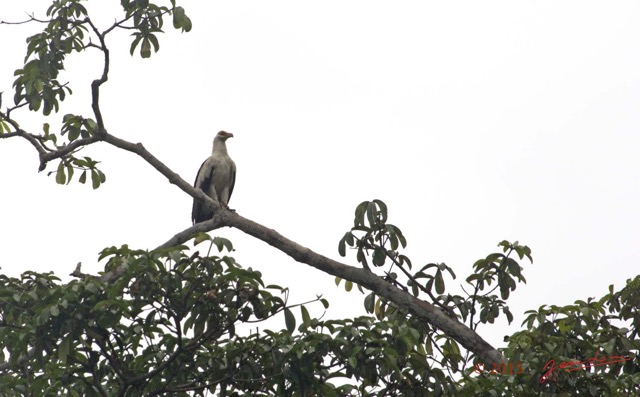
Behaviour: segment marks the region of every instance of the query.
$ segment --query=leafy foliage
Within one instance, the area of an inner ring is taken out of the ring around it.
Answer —
[[[443,263],[438,264],[432,263],[426,264],[416,272],[411,273],[412,265],[410,259],[398,251],[399,247],[406,248],[407,240],[397,226],[387,223],[388,213],[386,205],[379,200],[361,202],[355,210],[354,226],[340,240],[338,249],[341,256],[346,256],[346,246],[352,247],[356,252],[356,260],[369,270],[369,262],[379,268],[390,262],[389,269],[385,271],[384,278],[397,287],[411,292],[414,296],[419,297],[421,293],[426,293],[432,301],[452,316],[470,322],[470,327],[475,330],[479,324],[493,323],[502,311],[510,323],[514,319],[505,301],[516,287],[516,281],[525,282],[521,265],[510,256],[515,252],[520,259],[527,258],[532,261],[530,248],[515,242],[502,241],[499,245],[504,252],[490,254],[484,259],[478,260],[474,265],[475,272],[467,278],[467,282],[475,290],[465,296],[446,294],[445,274],[449,274],[454,280],[456,275],[450,267]],[[365,308],[370,313],[375,313],[379,319],[384,318],[388,303],[372,293],[365,300]],[[479,293],[496,281],[502,297],[492,295],[490,291],[485,294]],[[479,321],[474,323],[473,316],[480,311]],[[350,291],[350,286],[346,283],[345,288]]]
[[[520,365],[523,372],[504,376],[482,372],[482,377],[471,377],[469,370],[458,372],[479,362],[473,355],[463,356],[455,340],[426,325],[415,325],[418,330],[420,326],[428,330],[420,341],[428,359],[433,359],[434,351],[440,354],[440,364],[463,376],[456,391],[464,395],[474,395],[480,391],[491,395],[536,395],[541,392],[562,393],[569,395],[578,387],[588,395],[631,395],[639,390],[640,371],[636,363],[639,344],[637,338],[640,319],[629,307],[638,307],[638,289],[630,285],[616,294],[611,286],[609,294],[598,301],[577,301],[574,306],[542,308],[537,312],[530,312],[525,322],[529,331],[522,331],[509,338],[510,345],[502,351],[513,366]],[[339,253],[345,257],[347,246],[355,250],[357,259],[367,270],[371,262],[376,268],[391,263],[384,272],[385,279],[396,286],[410,292],[417,297],[423,292],[446,313],[468,323],[469,327],[475,330],[482,324],[491,324],[503,314],[510,323],[514,318],[505,302],[517,286],[517,282],[527,282],[522,273],[523,269],[512,255],[532,261],[530,248],[515,242],[502,241],[498,244],[502,252],[493,253],[475,262],[472,273],[465,280],[473,288],[466,296],[446,294],[444,276],[447,272],[455,279],[454,271],[444,264],[428,264],[411,274],[411,261],[396,250],[406,247],[407,241],[398,227],[388,224],[388,208],[379,200],[361,202],[356,209],[353,228],[339,241]],[[551,358],[559,364],[565,361],[585,360],[594,356],[601,346],[605,355],[616,356],[627,354],[628,360],[609,369],[598,366],[600,375],[609,380],[598,383],[582,373],[570,372],[572,380],[554,377],[553,382],[539,383],[545,366]],[[370,292],[364,299],[364,308],[382,321],[404,321],[409,315],[406,308],[398,307]],[[615,327],[609,323],[611,319],[631,322],[633,328]],[[344,288],[349,292],[352,287],[347,281]],[[604,303],[608,302],[610,312],[605,312]],[[491,368],[490,363],[480,363],[482,367]],[[626,372],[626,377],[617,377],[621,371]],[[567,316],[557,320],[560,314]],[[500,295],[492,294],[499,289]],[[536,320],[540,326],[533,327]],[[637,287],[639,278],[633,284]]]
[[[64,61],[67,55],[73,52],[82,52],[85,47],[85,36],[88,31],[86,24],[81,21],[87,17],[87,9],[78,1],[55,1],[49,8],[46,15],[51,18],[43,32],[32,36],[27,39],[27,53],[24,67],[16,71],[14,102],[17,106],[24,101],[28,102],[30,110],[38,111],[44,103],[43,112],[47,116],[54,110],[59,111],[59,101],[63,101],[67,94],[71,94],[71,89],[63,85],[57,80],[59,72],[64,68]]]
[[[115,31],[125,31],[133,37],[130,49],[132,56],[138,47],[141,58],[150,58],[153,49],[156,53],[159,49],[158,34],[163,33],[164,17],[171,14],[174,28],[186,32],[191,30],[193,24],[182,7],[176,5],[176,0],[170,0],[167,5],[160,5],[148,0],[121,0],[123,14],[121,19],[105,29],[100,29],[93,22],[83,0],[54,0],[46,12],[45,29],[27,39],[27,52],[23,66],[15,71],[14,92],[14,106],[5,112],[0,112],[0,135],[18,132],[19,124],[10,118],[11,111],[27,105],[30,111],[41,111],[45,117],[60,111],[60,103],[73,92],[68,83],[61,83],[60,74],[64,70],[67,56],[73,53],[83,53],[90,49],[96,49],[102,52],[105,60],[102,76],[92,84],[93,106],[95,112],[99,108],[97,91],[101,83],[106,81],[109,68],[109,53],[104,37]],[[97,141],[105,128],[101,120],[68,113],[62,119],[62,125],[59,133],[50,132],[50,123],[44,123],[43,134],[31,136],[38,141],[43,151],[51,153],[62,151],[63,155],[53,157],[60,159],[57,168],[48,175],[55,174],[56,184],[67,184],[72,180],[75,170],[81,170],[79,182],[84,184],[89,173],[94,190],[107,180],[104,173],[96,167],[98,163],[87,156],[80,160],[74,156],[75,150],[64,150],[75,141],[78,147]],[[41,170],[47,165],[42,163]]]
[[[9,371],[0,382],[1,395],[29,394],[36,396],[65,393],[72,395],[185,395],[188,390],[200,395],[217,390],[225,395],[237,390],[260,395],[329,395],[362,394],[383,396],[392,394],[421,395],[428,389],[437,395],[453,390],[453,381],[439,369],[429,367],[421,341],[426,337],[425,328],[414,322],[378,321],[364,316],[351,320],[322,321],[311,317],[305,307],[301,306],[303,320],[295,333],[286,302],[271,292],[286,292],[282,287],[264,285],[259,272],[242,268],[230,257],[186,255],[184,246],[152,252],[133,250],[124,246],[104,249],[99,258],[108,260],[104,270],[127,269],[115,282],[106,283],[89,276],[62,285],[54,275],[26,272],[18,280],[0,275],[1,336],[6,343]],[[239,325],[267,319],[284,310],[288,330],[281,331],[237,332]],[[337,385],[329,382],[337,378],[353,379],[357,384]],[[231,242],[217,238],[215,245],[231,247]]]
[[[563,307],[552,305],[529,311],[523,323],[525,329],[505,338],[509,345],[503,351],[512,363],[520,363],[523,368],[522,374],[505,377],[484,374],[478,378],[468,379],[461,391],[463,395],[471,395],[481,390],[492,390],[495,395],[537,396],[541,395],[568,396],[582,395],[591,396],[626,396],[637,395],[640,391],[640,366],[637,361],[640,348],[639,332],[640,316],[637,311],[640,288],[640,276],[628,281],[622,290],[615,292],[613,286],[609,286],[609,293],[598,299],[577,300],[574,304]]]
[[[239,267],[231,257],[201,257],[197,254],[187,256],[183,247],[151,252],[130,249],[124,246],[104,249],[99,258],[108,260],[104,270],[126,269],[122,276],[109,284],[90,276],[61,285],[54,275],[25,272],[19,280],[0,275],[1,338],[6,342],[9,366],[17,367],[19,376],[6,378],[0,383],[1,395],[29,393],[42,396],[66,390],[73,395],[152,395],[171,391],[207,389],[221,383],[232,383],[244,376],[248,368],[256,365],[242,346],[255,347],[257,335],[241,336],[236,333],[236,326],[243,323],[266,320],[284,309],[286,303],[272,292],[284,293],[283,289],[276,286],[265,287],[258,272]],[[26,363],[18,361],[30,351],[34,352]]]
[[[26,272],[18,279],[0,276],[0,335],[7,349],[0,352],[1,365],[0,392],[4,395],[170,395],[174,396],[248,393],[254,395],[340,396],[509,395],[532,396],[547,392],[567,396],[579,389],[588,395],[630,395],[639,390],[640,372],[636,357],[639,316],[631,307],[637,307],[639,277],[618,293],[613,290],[599,300],[577,301],[575,305],[564,307],[552,306],[529,312],[524,324],[527,329],[510,336],[503,354],[523,371],[505,375],[483,371],[475,377],[473,369],[489,367],[463,351],[451,337],[409,315],[406,307],[395,306],[372,294],[364,296],[365,309],[376,317],[363,316],[341,320],[322,320],[312,317],[305,305],[288,305],[286,288],[265,284],[257,271],[240,267],[231,257],[188,255],[186,246],[148,252],[124,247],[103,249],[99,259],[106,260],[105,271],[122,273],[111,283],[89,275],[62,285],[54,275]],[[610,367],[590,366],[586,372],[551,371],[548,382],[540,382],[548,361],[584,361],[601,351],[600,355],[626,357],[625,361]],[[501,265],[512,251],[530,257],[530,251],[516,244],[500,243],[506,255],[492,254],[476,263],[474,275],[489,273],[486,277],[469,277],[470,282],[498,280]],[[463,319],[461,307],[477,310],[470,302],[484,309],[488,306],[476,295],[466,298],[449,296],[440,302],[465,302],[448,307]],[[202,233],[194,236],[194,244],[208,243],[220,252],[234,250],[230,241]],[[285,329],[253,331],[249,324],[263,321],[283,313]],[[631,322],[631,328],[615,326],[614,320]],[[293,309],[300,307],[299,326]],[[442,268],[430,266],[431,276]],[[325,309],[330,303],[317,297]],[[425,284],[436,278],[423,277]],[[491,322],[481,317],[479,323]]]

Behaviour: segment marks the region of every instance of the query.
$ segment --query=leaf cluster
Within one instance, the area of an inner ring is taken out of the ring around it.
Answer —
[[[297,327],[289,304],[272,292],[287,293],[284,288],[264,284],[259,272],[241,267],[229,256],[202,256],[197,252],[189,256],[184,246],[153,251],[135,250],[124,246],[105,248],[98,259],[106,261],[105,272],[123,270],[122,276],[108,283],[89,275],[62,285],[54,275],[26,272],[19,278],[0,276],[0,335],[6,343],[7,352],[1,352],[0,361],[7,361],[0,371],[0,394],[44,396],[65,394],[74,396],[203,395],[207,393],[298,396],[391,395],[421,396],[427,391],[437,396],[451,393],[455,384],[443,371],[430,365],[423,341],[427,336],[425,328],[415,321],[381,321],[368,317],[323,321],[312,317],[305,305],[299,305],[302,320]],[[279,331],[250,332],[245,324],[268,319],[281,312],[285,314],[286,329]],[[208,242],[220,251],[233,249],[230,241],[198,234],[193,241],[197,244]],[[329,302],[319,299],[326,309]]]
[[[449,274],[452,278],[456,278],[454,271],[444,263],[428,263],[413,273],[411,260],[398,250],[407,246],[407,240],[397,226],[388,223],[388,209],[384,202],[377,200],[361,202],[356,208],[353,227],[341,239],[338,246],[340,255],[345,257],[347,246],[356,251],[356,260],[362,264],[365,269],[370,269],[369,262],[377,268],[389,264],[382,277],[393,285],[410,293],[416,297],[427,296],[429,300],[453,318],[469,321],[469,327],[475,330],[480,323],[493,323],[502,311],[510,323],[514,319],[506,303],[509,293],[515,289],[517,281],[525,282],[520,264],[510,256],[516,253],[521,260],[525,257],[532,261],[530,247],[504,241],[499,244],[503,252],[493,253],[475,263],[473,267],[474,272],[465,280],[474,288],[464,296],[446,293],[445,275]],[[374,314],[379,319],[399,319],[408,315],[407,308],[400,308],[371,292],[364,298],[364,306],[367,312]],[[440,349],[445,361],[456,371],[463,360],[455,340],[445,337]],[[501,297],[492,294],[493,290],[484,291],[494,283],[500,289]],[[350,282],[345,281],[345,290],[350,291],[353,286]],[[478,312],[480,319],[473,319]],[[432,351],[434,346],[428,346]],[[338,284],[343,280],[337,279]]]
[[[15,72],[16,78],[13,85],[15,90],[14,101],[16,106],[26,102],[30,110],[37,111],[43,106],[43,114],[48,115],[54,110],[59,111],[59,101],[63,101],[67,94],[71,94],[71,89],[57,81],[59,72],[64,69],[65,57],[73,52],[83,52],[86,48],[94,47],[107,52],[103,37],[115,29],[131,30],[133,38],[131,49],[132,56],[136,47],[141,44],[140,54],[144,58],[150,57],[152,45],[156,53],[159,49],[159,43],[156,34],[162,32],[165,14],[173,15],[173,26],[187,32],[191,30],[192,24],[184,9],[176,4],[175,0],[171,0],[171,7],[161,6],[147,0],[121,0],[124,18],[101,32],[92,22],[82,0],[55,0],[46,12],[47,20],[43,31],[27,38],[27,52],[24,66]]]
[[[54,110],[59,111],[59,101],[63,101],[67,94],[71,94],[71,89],[58,81],[59,72],[64,69],[64,61],[67,55],[73,52],[80,52],[84,50],[88,30],[86,25],[87,9],[78,1],[57,0],[48,8],[46,15],[50,18],[43,31],[32,36],[27,39],[27,54],[24,61],[25,65],[15,72],[16,79],[14,83],[14,102],[16,106],[24,102],[28,103],[30,110],[37,111],[42,107],[44,115],[48,115]]]
[[[376,396],[399,396],[448,395],[453,392],[455,382],[439,368],[431,366],[422,341],[425,337],[424,329],[408,322],[382,321],[370,317],[362,316],[353,319],[320,321],[313,318],[308,325],[302,324],[299,329],[300,335],[289,353],[294,354],[288,363],[285,373],[292,378],[305,395],[316,395],[339,396],[347,395]],[[344,379],[347,383],[341,386],[335,386],[327,381]]]
[[[152,46],[155,53],[158,52],[160,47],[157,35],[159,33],[164,33],[162,29],[164,22],[163,16],[169,13],[173,13],[173,25],[175,29],[180,29],[184,32],[189,32],[192,27],[192,23],[189,17],[187,16],[183,7],[177,6],[175,0],[171,0],[172,8],[157,5],[147,0],[121,0],[127,19],[131,19],[133,23],[134,31],[132,35],[134,38],[130,47],[130,54],[133,55],[140,44],[140,54],[142,58],[150,58]]]
[[[72,153],[61,158],[58,164],[56,171],[49,172],[48,175],[55,174],[56,183],[61,184],[70,184],[76,169],[82,171],[78,180],[81,184],[85,184],[87,180],[87,174],[90,174],[93,189],[97,189],[102,183],[106,182],[106,176],[97,166],[98,162],[87,156],[79,158]],[[62,136],[67,135],[69,142],[72,142],[79,138],[89,138],[93,136],[97,133],[97,124],[93,119],[71,114],[68,114],[63,117],[63,125],[61,131]],[[50,125],[46,122],[43,126],[43,134],[41,140],[42,145],[46,147],[46,142],[51,141],[56,150],[63,149],[65,145],[61,146],[57,145],[57,135],[50,133]]]
[[[527,283],[522,273],[522,266],[511,255],[516,253],[521,261],[525,257],[533,262],[530,248],[519,244],[518,240],[512,243],[505,240],[498,244],[503,252],[493,253],[475,262],[473,266],[474,273],[467,277],[466,282],[473,287],[473,291],[463,300],[454,299],[464,321],[469,320],[471,329],[476,329],[479,324],[493,323],[499,317],[501,312],[505,315],[510,324],[513,320],[513,316],[506,304],[511,292],[515,290],[518,282]],[[493,293],[497,288],[500,292],[500,297]],[[479,310],[478,320],[474,322],[474,317]],[[486,292],[480,293],[490,288],[494,282],[496,285]]]
[[[14,92],[14,105],[3,112],[0,108],[0,138],[20,135],[30,140],[40,153],[42,171],[49,160],[60,159],[57,169],[49,174],[55,173],[57,184],[69,183],[72,179],[75,168],[82,171],[78,180],[84,184],[90,174],[94,190],[106,181],[104,173],[96,167],[97,163],[87,156],[80,160],[73,155],[85,146],[101,139],[106,130],[100,113],[98,99],[99,86],[107,80],[110,63],[109,51],[105,41],[106,36],[115,31],[127,31],[132,35],[131,54],[140,46],[140,56],[147,58],[151,56],[151,47],[157,52],[159,48],[158,34],[163,32],[164,17],[171,15],[174,28],[187,32],[191,30],[192,24],[184,9],[171,0],[165,6],[146,0],[121,0],[123,14],[120,20],[102,30],[94,24],[82,0],[54,0],[46,12],[47,20],[39,20],[32,16],[30,22],[44,23],[44,29],[28,38],[24,65],[15,71]],[[75,52],[82,53],[89,49],[96,49],[102,52],[104,59],[102,76],[92,84],[92,106],[95,118],[72,114],[65,115],[62,119],[62,126],[58,133],[52,132],[49,123],[44,123],[43,134],[30,134],[21,130],[18,122],[11,117],[11,111],[26,106],[33,112],[41,111],[47,117],[60,110],[60,104],[72,91],[69,84],[60,82],[60,72],[64,70],[67,56]]]
[[[520,362],[525,372],[520,375],[507,377],[485,376],[469,379],[462,390],[466,396],[481,391],[486,395],[490,389],[494,396],[508,395],[531,396],[545,395],[566,396],[582,395],[589,396],[630,396],[640,394],[640,366],[637,361],[640,344],[638,337],[640,317],[637,311],[639,301],[640,277],[627,281],[627,285],[619,291],[614,291],[613,285],[609,287],[609,292],[599,299],[578,300],[568,306],[545,305],[536,310],[527,311],[523,325],[525,329],[505,338],[509,345],[503,351],[509,362]],[[597,358],[611,363],[606,365],[588,361]],[[559,367],[563,363],[576,363],[565,368]],[[550,365],[557,368],[548,373]]]
[[[121,268],[125,270],[122,276],[113,282],[105,284],[98,278],[88,276],[62,285],[54,275],[26,272],[19,279],[0,276],[0,337],[6,344],[6,351],[0,351],[0,359],[9,365],[0,381],[0,394],[46,396],[66,391],[72,395],[94,396],[107,395],[160,395],[170,392],[185,396],[188,391],[208,390],[240,377],[247,353],[234,345],[251,343],[235,331],[239,324],[264,320],[283,310],[285,301],[271,292],[283,293],[283,289],[276,286],[265,286],[259,272],[242,268],[230,257],[187,255],[183,246],[152,252],[123,248],[110,247],[102,251],[100,258],[107,260],[105,271]],[[230,242],[217,239],[218,244],[230,246]]]

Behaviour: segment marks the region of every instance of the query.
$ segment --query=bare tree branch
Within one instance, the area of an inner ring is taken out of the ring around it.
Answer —
[[[261,240],[292,257],[296,261],[307,264],[324,272],[356,283],[368,289],[401,307],[406,309],[420,319],[437,327],[454,339],[467,349],[475,353],[484,362],[502,363],[504,359],[500,353],[476,333],[431,304],[421,300],[387,282],[378,276],[362,268],[349,266],[323,256],[286,238],[274,230],[265,227],[230,211],[218,211],[222,213],[221,225],[234,227],[248,234]]]
[[[108,80],[108,75],[110,67],[110,59],[109,50],[106,45],[104,38],[105,33],[101,33],[93,23],[90,18],[86,18],[87,23],[89,24],[94,32],[97,36],[100,42],[100,49],[104,55],[104,64],[102,74],[100,78],[93,81],[91,85],[92,91],[92,109],[94,113],[98,127],[98,136],[106,132],[105,126],[99,104],[100,86]]]
[[[16,22],[8,21],[4,21],[4,20],[0,21],[0,24],[13,25],[19,25],[26,24],[31,22],[48,23],[51,21],[49,20],[41,20],[37,18],[35,18],[35,14],[27,14],[29,17],[29,19],[22,21]]]
[[[215,211],[219,208],[219,204],[215,202],[201,190],[194,187],[183,179],[182,178],[154,156],[140,143],[135,144],[116,137],[105,132],[103,139],[106,142],[116,147],[136,154],[141,157],[168,179],[170,183],[175,185],[191,196],[198,199],[211,206],[210,208]]]
[[[28,133],[21,128],[17,122],[9,117],[9,115],[4,113],[0,111],[0,118],[9,123],[13,127],[15,131],[10,133],[0,134],[0,138],[10,138],[15,136],[19,136],[24,138],[32,144],[38,152],[42,162],[42,156],[47,155],[46,150],[42,146],[37,136],[32,134]]]
[[[52,160],[63,157],[78,149],[83,146],[87,146],[93,143],[100,141],[100,136],[94,134],[93,136],[76,140],[55,151],[41,153],[40,158],[40,164],[39,171],[43,171],[46,167],[47,163]]]
[[[10,115],[12,111],[28,105],[28,102],[23,102],[9,108],[8,106],[6,113],[6,118],[10,118]],[[1,100],[1,95],[0,98]]]

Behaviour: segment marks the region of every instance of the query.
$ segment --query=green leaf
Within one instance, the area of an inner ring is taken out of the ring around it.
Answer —
[[[65,184],[66,180],[65,174],[64,171],[64,164],[61,160],[58,167],[58,168],[56,172],[56,183],[59,184]]]
[[[340,256],[343,257],[346,255],[345,239],[346,235],[345,233],[345,237],[344,237],[339,241],[339,245],[338,250]]]
[[[509,286],[507,282],[506,281],[507,277],[505,277],[505,280],[499,284],[500,292],[501,294],[501,298],[504,300],[508,299],[508,298],[510,294],[509,290]]]
[[[372,260],[373,260],[374,267],[375,266],[380,266],[384,265],[386,258],[386,252],[384,248],[382,247],[375,247]]]
[[[402,247],[406,248],[407,243],[405,238],[402,233],[400,229],[393,225],[388,224],[390,225],[386,225],[386,228],[390,235],[394,235],[399,241]],[[391,248],[395,250],[397,248]]]
[[[184,8],[179,6],[175,8],[173,12],[173,22],[174,28],[178,29],[179,28],[181,27],[181,21],[185,14],[184,9]]]
[[[182,30],[185,32],[189,32],[192,28],[192,23],[189,17],[185,15],[183,18],[182,25]]]
[[[150,58],[151,54],[151,44],[149,39],[145,37],[142,42],[140,52],[141,57],[144,58]]]
[[[376,317],[380,320],[384,317],[386,305],[383,303],[381,299],[377,299],[375,305],[374,314],[375,312]]]
[[[394,251],[398,249],[398,237],[394,234],[391,232],[390,231],[388,235],[389,237],[391,246],[391,250],[395,250]],[[387,230],[389,230],[388,226],[390,225],[387,225]]]
[[[373,228],[376,224],[376,212],[377,212],[375,204],[373,202],[369,202],[367,206],[366,213],[367,219],[369,223],[369,225]]]
[[[136,37],[132,43],[130,49],[130,54],[133,56],[134,53],[136,48],[142,39],[142,35],[138,34],[136,34]]]
[[[354,236],[352,232],[349,232],[345,234],[345,240],[347,244],[351,247],[353,247],[355,242],[354,240]]]
[[[445,286],[443,278],[442,273],[439,269],[436,273],[435,279],[435,283],[436,291],[439,294],[443,294],[445,291]]]
[[[43,90],[43,82],[39,79],[35,79],[33,83],[33,87],[37,93]]]
[[[365,255],[362,247],[359,247],[356,258],[358,262],[362,264],[366,267],[368,266],[367,263],[366,257]]]
[[[175,7],[173,14],[173,25],[176,30],[181,28],[183,32],[189,32],[192,27],[192,23],[189,17],[187,17],[182,7]]]
[[[303,323],[305,327],[305,328],[310,326],[311,322],[310,314],[309,313],[305,306],[301,306],[300,308],[301,310],[301,314]]]
[[[57,305],[54,305],[49,308],[49,309],[51,316],[55,317],[59,315],[60,313],[60,311]]]
[[[345,289],[348,293],[349,292],[352,290],[353,286],[353,282],[352,282],[348,280],[345,283]]]
[[[373,313],[375,308],[375,293],[371,293],[365,297],[364,304],[365,310],[369,313]]]
[[[355,211],[354,226],[359,226],[364,225],[364,215],[366,211],[369,204],[369,202],[368,201],[364,201],[358,205]]]
[[[194,326],[194,335],[198,336],[203,334],[204,332],[206,319],[201,316],[198,315],[195,321]]]
[[[69,132],[68,137],[69,141],[73,141],[77,139],[80,135],[80,129],[74,126],[70,126],[69,128]]]
[[[93,119],[89,118],[84,120],[84,123],[88,131],[92,134],[94,133],[97,127],[97,124]]]
[[[148,38],[153,46],[154,48],[154,52],[158,52],[159,50],[159,44],[158,40],[156,36],[152,34],[151,33],[148,37]]]
[[[96,170],[92,168],[91,172],[92,186],[94,190],[98,188],[100,185],[100,177]]]
[[[84,170],[81,175],[79,179],[79,181],[81,184],[85,184],[86,182],[86,175],[87,171],[85,170]]]
[[[284,310],[285,320],[285,324],[288,332],[291,334],[295,331],[296,322],[295,318],[293,314],[289,308],[285,308]]]
[[[207,233],[201,232],[197,234],[196,233],[194,240],[194,245],[197,245],[205,241],[211,240],[211,238]]]
[[[67,180],[67,184],[69,184],[71,181],[73,176],[74,170],[72,165],[71,164],[67,164],[66,168],[68,176]]]
[[[382,201],[378,199],[374,199],[373,201],[380,209],[379,213],[381,216],[381,223],[385,224],[388,218],[388,212],[386,204]]]
[[[71,334],[68,334],[62,341],[58,346],[58,357],[60,361],[64,364],[66,364],[67,358],[69,355],[71,347]]]

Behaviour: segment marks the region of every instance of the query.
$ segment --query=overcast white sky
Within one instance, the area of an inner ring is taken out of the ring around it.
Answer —
[[[477,259],[497,250],[496,244],[503,239],[517,240],[532,247],[535,265],[523,262],[528,283],[520,286],[509,302],[517,320],[510,329],[503,324],[480,331],[493,345],[502,346],[502,337],[518,329],[525,310],[545,304],[567,305],[578,299],[602,296],[611,283],[618,288],[638,273],[640,256],[640,142],[638,137],[640,96],[640,3],[571,1],[432,2],[328,1],[212,2],[181,1],[193,23],[193,32],[181,35],[167,24],[159,53],[146,61],[128,54],[130,39],[125,31],[109,38],[113,66],[101,102],[109,133],[142,144],[184,178],[192,182],[202,161],[209,155],[214,134],[222,129],[235,133],[227,146],[238,167],[237,184],[230,203],[240,214],[265,225],[322,254],[355,266],[355,258],[340,259],[336,242],[351,225],[356,204],[379,197],[390,206],[390,221],[401,228],[410,243],[406,252],[416,266],[443,261],[454,268],[459,278],[448,286],[458,287]],[[25,140],[0,140],[0,265],[4,273],[14,276],[25,270],[52,271],[65,279],[80,260],[85,272],[98,272],[97,254],[105,246],[127,244],[136,248],[153,248],[190,225],[191,198],[172,185],[139,158],[101,143],[83,153],[100,160],[108,182],[96,191],[76,182],[64,187],[37,170],[38,155]],[[362,295],[337,291],[332,277],[296,262],[263,243],[228,228],[213,233],[232,239],[237,251],[233,254],[242,265],[261,269],[267,282],[291,287],[293,303],[324,294],[332,303],[328,316],[334,318],[362,313]],[[61,81],[70,80],[75,94],[51,120],[22,110],[13,113],[25,128],[37,133],[45,120],[56,126],[66,112],[90,114],[87,97],[90,81],[98,75],[101,61],[97,54],[71,57]],[[0,87],[6,105],[11,103],[13,73],[25,55],[25,38],[40,26],[0,26]],[[27,11],[43,17],[50,0],[0,2],[1,20],[21,20]],[[99,12],[103,28],[114,20],[119,1],[88,3]]]

